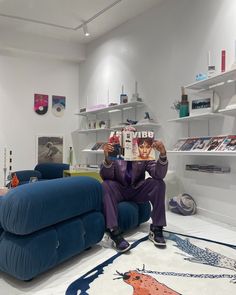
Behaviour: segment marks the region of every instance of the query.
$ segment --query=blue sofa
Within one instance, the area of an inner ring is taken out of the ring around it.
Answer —
[[[34,170],[24,170],[14,171],[13,174],[15,173],[19,181],[19,185],[21,185],[29,182],[31,177],[36,177],[39,181],[51,179],[59,178],[63,177],[63,171],[65,170],[69,170],[69,164],[61,163],[40,163],[35,166]]]
[[[12,189],[4,196],[0,198],[0,270],[9,274],[21,280],[29,280],[62,262],[99,242],[103,237],[105,230],[105,224],[104,217],[102,213],[102,185],[96,180],[89,177],[78,176],[54,179],[25,184]],[[147,221],[150,216],[150,204],[148,203],[138,205],[130,202],[123,202],[119,204],[119,224],[123,231],[134,228],[143,222]]]

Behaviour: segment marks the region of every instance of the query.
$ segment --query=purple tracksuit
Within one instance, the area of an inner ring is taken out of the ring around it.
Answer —
[[[159,158],[159,161],[136,161],[132,162],[132,172],[130,181],[127,180],[127,163],[129,162],[119,160],[113,161],[110,165],[106,165],[105,162],[101,165],[100,174],[104,181],[102,183],[104,195],[104,212],[106,220],[106,226],[110,229],[118,226],[117,215],[118,217],[117,208],[117,204],[122,201],[131,201],[139,203],[150,201],[153,208],[151,217],[154,226],[166,226],[165,205],[165,184],[163,180],[167,172],[168,167],[168,163],[166,159]],[[145,179],[145,170],[150,174],[151,178]]]

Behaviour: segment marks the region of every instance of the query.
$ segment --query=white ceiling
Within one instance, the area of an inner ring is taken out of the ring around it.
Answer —
[[[161,2],[163,0],[0,0],[0,30],[4,31],[20,33],[29,33],[37,36],[45,36],[67,41],[72,41],[81,43],[85,43],[89,42],[113,29],[132,18],[140,14]],[[85,37],[83,33],[83,29],[78,27],[87,22],[87,26],[90,33],[90,37]]]

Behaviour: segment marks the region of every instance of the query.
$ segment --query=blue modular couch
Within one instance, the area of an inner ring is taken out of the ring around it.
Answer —
[[[21,185],[29,182],[31,177],[36,177],[40,181],[45,180],[58,178],[62,178],[63,176],[63,171],[65,170],[69,170],[69,164],[61,163],[40,163],[35,166],[34,170],[21,170],[13,172],[14,173],[15,173],[19,181],[19,185]]]
[[[102,185],[96,180],[89,177],[77,176],[79,177],[70,177],[48,180],[25,184],[12,189],[4,196],[0,198],[0,270],[9,274],[21,280],[29,280],[41,273],[53,267],[99,242],[102,238],[105,231],[105,224],[104,217],[102,213]],[[130,202],[123,202],[119,204],[119,224],[124,231],[135,227],[149,219],[150,215],[150,204],[148,203],[138,205]]]

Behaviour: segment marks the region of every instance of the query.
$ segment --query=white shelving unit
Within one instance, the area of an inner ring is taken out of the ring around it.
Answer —
[[[227,83],[236,82],[236,69],[234,69],[229,71],[216,75],[208,79],[196,82],[185,86],[186,89],[199,91],[212,89],[213,88],[218,87]],[[208,120],[208,136],[210,136],[210,132],[209,121],[211,119],[222,117],[223,115],[236,116],[236,108],[232,109],[221,109],[214,113],[209,113],[179,118],[168,120],[168,122],[174,122],[179,123],[186,122],[190,123],[191,121]],[[236,151],[198,151],[168,151],[168,154],[188,156],[194,156],[192,155],[199,156],[236,156]],[[190,135],[190,124],[188,124],[188,138]]]
[[[125,111],[131,109],[135,109],[135,120],[136,118],[136,108],[138,108],[146,106],[145,102],[141,102],[135,101],[137,102],[131,102],[103,108],[94,110],[90,110],[85,112],[77,112],[76,115],[87,117],[94,115],[97,119],[97,115],[106,113],[107,114],[111,114],[114,112],[121,112],[121,121],[123,121],[123,111]],[[147,129],[160,127],[160,123],[150,122],[143,122],[145,123],[130,125],[122,125],[112,126],[109,128],[86,129],[78,129],[77,132],[79,134],[87,134],[94,133],[96,134],[95,143],[96,141],[97,143],[98,139],[97,133],[104,132],[108,132],[112,130],[120,129],[126,126],[132,126],[138,129],[149,128]],[[95,155],[103,154],[103,150],[92,150],[88,148],[86,148],[82,150],[82,152],[90,154]]]

